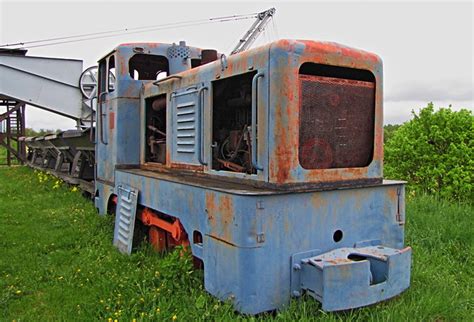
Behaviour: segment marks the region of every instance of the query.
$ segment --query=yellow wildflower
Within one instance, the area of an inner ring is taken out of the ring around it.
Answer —
[[[175,315],[173,315],[172,319],[173,321],[177,319],[177,316]]]

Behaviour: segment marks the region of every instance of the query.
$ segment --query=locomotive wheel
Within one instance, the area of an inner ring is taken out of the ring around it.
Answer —
[[[158,252],[162,252],[166,251],[167,247],[167,235],[166,231],[154,226],[151,226],[148,233],[149,241],[153,248]]]

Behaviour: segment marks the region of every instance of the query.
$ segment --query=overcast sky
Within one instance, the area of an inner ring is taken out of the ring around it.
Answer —
[[[473,108],[473,21],[474,7],[472,1],[456,2],[362,2],[358,1],[340,2],[299,2],[263,1],[213,2],[107,1],[95,3],[84,1],[29,2],[0,0],[0,44],[79,34],[137,27],[262,11],[273,6],[277,11],[274,19],[256,45],[283,38],[332,41],[373,52],[382,57],[384,66],[385,123],[400,123],[409,119],[412,108],[416,110],[431,101],[438,107],[452,105],[454,109]],[[252,19],[169,30],[162,30],[138,34],[126,34],[116,37],[30,49],[28,55],[83,59],[85,68],[95,64],[98,59],[120,43],[145,41],[170,43],[185,39],[189,45],[204,48],[215,48],[221,52],[228,53],[251,24]],[[35,128],[71,128],[75,122],[32,107],[27,110],[27,126]]]

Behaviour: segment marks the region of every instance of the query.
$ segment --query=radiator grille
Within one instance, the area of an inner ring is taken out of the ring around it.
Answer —
[[[300,117],[299,140],[299,161],[302,167],[308,169],[318,169],[363,167],[368,165],[372,160],[374,139],[375,86],[372,82],[307,75],[299,75],[300,91]]]

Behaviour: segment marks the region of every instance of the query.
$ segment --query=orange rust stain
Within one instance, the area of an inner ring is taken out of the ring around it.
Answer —
[[[297,112],[298,108],[298,100],[297,96],[295,97],[293,84],[297,81],[297,70],[292,70],[281,74],[281,81],[276,84],[277,88],[271,88],[276,92],[281,94],[282,99],[277,100],[275,108],[275,119],[274,130],[276,147],[275,152],[271,159],[272,165],[270,169],[270,176],[278,183],[286,183],[290,177],[290,170],[297,164],[295,160],[298,136],[297,132],[299,121],[299,117]],[[283,65],[291,65],[290,57]]]
[[[388,190],[387,188],[387,193],[389,200],[393,202],[397,202],[398,200],[397,190],[394,188],[389,188]]]
[[[328,198],[325,198],[323,194],[324,193],[317,192],[315,193],[313,193],[311,197],[311,203],[316,210],[320,210],[323,208],[327,208],[328,206]],[[320,213],[324,214],[325,212],[323,211]]]
[[[216,196],[216,193],[212,192],[206,192],[206,205],[207,215],[210,226],[210,235],[217,238],[230,243],[232,242],[232,236],[231,231],[234,215],[234,210],[233,201],[231,196],[224,195]]]
[[[168,149],[168,145],[167,144],[166,151],[166,157],[165,164],[168,166],[172,165],[171,164],[171,153],[169,147]]]
[[[221,195],[219,199],[220,220],[220,224],[222,232],[222,239],[227,240],[232,240],[231,232],[231,228],[233,220],[234,212],[233,201],[231,197],[227,195]]]
[[[114,112],[110,112],[109,115],[109,129],[112,130],[114,129],[115,125],[115,114]]]
[[[201,173],[204,169],[205,168],[201,165],[196,165],[180,163],[171,163],[169,168],[180,169],[188,170],[201,171]]]
[[[312,170],[308,171],[305,176],[305,180],[309,182],[330,182],[343,180],[356,179],[362,179],[367,177],[368,168],[342,168],[340,169],[330,169]]]
[[[208,220],[210,225],[210,231],[211,233],[215,233],[216,229],[216,221],[217,211],[216,200],[215,202],[216,197],[214,192],[206,192],[205,201],[207,213]]]
[[[119,55],[117,55],[118,57],[118,61],[120,65],[120,74],[123,75],[127,75],[129,71],[128,70],[127,61],[123,56]]]

